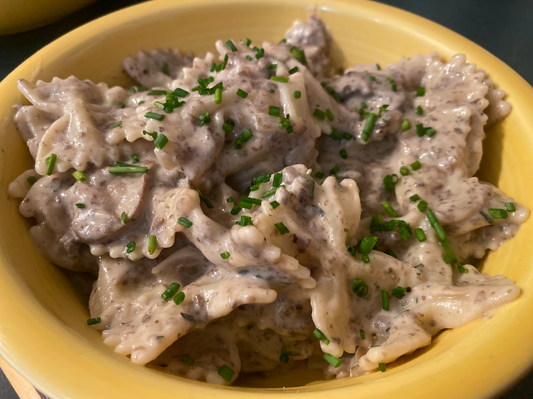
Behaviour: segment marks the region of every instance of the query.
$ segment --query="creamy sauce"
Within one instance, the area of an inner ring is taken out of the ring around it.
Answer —
[[[285,371],[304,361],[329,377],[343,378],[371,372],[430,343],[433,335],[444,329],[462,326],[515,299],[521,290],[507,277],[484,275],[467,263],[515,236],[530,212],[496,188],[473,177],[481,162],[484,127],[505,117],[511,108],[484,73],[460,54],[443,63],[437,54],[417,55],[381,69],[378,65],[357,65],[336,76],[327,58],[332,39],[322,21],[312,16],[308,22],[297,21],[286,35],[286,42],[257,47],[233,40],[234,51],[221,41],[215,43],[220,56],[193,57],[174,50],[156,50],[127,58],[123,67],[140,85],[129,90],[70,78],[34,83],[21,80],[18,87],[33,105],[21,106],[14,118],[36,164],[11,184],[9,193],[22,199],[19,212],[37,222],[29,231],[41,253],[60,267],[97,275],[89,302],[91,317],[101,320],[93,326],[101,332],[105,343],[137,363],[193,379],[218,384],[232,384],[240,373]],[[447,241],[441,242],[420,201],[426,201],[447,234]],[[116,161],[147,168],[147,173],[109,173]],[[178,301],[161,296],[172,283],[179,283]],[[221,82],[223,86],[221,102],[208,90]],[[365,253],[365,237],[375,237],[377,244]],[[501,211],[513,204],[505,218],[494,217],[494,209]],[[398,213],[392,217],[381,204],[385,201]],[[82,171],[86,179],[76,180],[73,171]],[[219,372],[224,365],[235,372],[229,375]],[[48,175],[52,153],[58,158]]]

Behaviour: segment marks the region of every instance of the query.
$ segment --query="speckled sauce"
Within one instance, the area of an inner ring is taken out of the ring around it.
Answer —
[[[19,88],[32,105],[20,105],[14,120],[36,163],[9,186],[11,195],[21,199],[20,214],[36,221],[29,233],[42,254],[56,265],[75,271],[92,273],[96,277],[89,303],[92,327],[101,332],[104,342],[133,362],[187,378],[218,384],[232,384],[239,374],[285,372],[306,361],[310,369],[322,369],[326,378],[343,378],[386,369],[388,363],[431,343],[432,336],[444,329],[460,327],[517,298],[521,289],[505,276],[485,276],[469,263],[514,237],[530,212],[498,189],[473,177],[480,166],[485,127],[506,117],[511,108],[486,74],[459,54],[444,63],[436,53],[417,55],[382,68],[377,64],[355,66],[337,74],[327,59],[332,40],[323,22],[313,16],[306,22],[296,21],[280,44],[217,41],[218,55],[195,56],[170,49],[142,52],[125,60],[122,67],[139,85],[128,89],[68,77],[45,82],[19,81]],[[133,168],[137,173],[114,173],[110,167]]]

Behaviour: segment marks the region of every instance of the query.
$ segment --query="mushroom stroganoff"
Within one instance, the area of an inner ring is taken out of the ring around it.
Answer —
[[[141,52],[124,60],[123,68],[139,85],[127,89],[70,77],[47,82],[19,80],[19,88],[32,105],[20,105],[14,120],[36,163],[9,186],[11,195],[22,199],[19,212],[37,222],[30,230],[32,240],[45,257],[58,266],[95,275],[88,324],[102,333],[104,342],[135,363],[191,379],[229,385],[242,373],[286,371],[305,361],[310,369],[322,369],[326,378],[343,378],[386,369],[387,364],[428,344],[440,330],[462,326],[517,298],[521,289],[506,277],[484,275],[469,263],[515,236],[529,211],[495,187],[474,177],[481,161],[485,127],[506,117],[511,108],[484,72],[458,54],[445,63],[436,53],[405,58],[387,67],[360,64],[339,72],[328,61],[332,38],[321,20],[313,16],[306,22],[296,21],[279,44],[229,40],[215,43],[218,53],[197,57],[172,49]]]

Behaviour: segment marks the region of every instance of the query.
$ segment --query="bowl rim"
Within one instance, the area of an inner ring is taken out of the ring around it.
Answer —
[[[190,397],[198,398],[216,394],[232,396],[239,399],[261,396],[270,398],[285,392],[299,393],[299,397],[314,399],[328,389],[344,396],[358,393],[377,398],[384,398],[403,389],[404,394],[414,397],[440,397],[443,388],[447,397],[464,398],[467,390],[459,383],[449,383],[453,381],[461,381],[461,371],[456,369],[457,361],[439,356],[429,361],[398,373],[393,372],[386,378],[371,380],[362,384],[337,383],[336,387],[328,383],[314,385],[315,390],[297,389],[280,390],[276,389],[261,390],[242,388],[215,387],[179,379],[172,379],[173,386],[188,389],[196,385]],[[506,87],[512,88],[515,103],[533,104],[533,88],[506,64],[478,45],[458,34],[436,23],[406,11],[388,5],[362,0],[296,0],[291,5],[313,6],[350,14],[358,13],[368,19],[373,19],[391,25],[416,37],[423,37],[427,41],[440,44],[440,48],[447,48],[449,53],[454,53],[454,48],[461,48],[469,58],[482,65],[490,65],[493,75],[505,76]],[[39,372],[42,368],[41,364],[35,365],[29,351],[21,351],[10,343],[22,327],[46,325],[48,330],[40,333],[51,340],[61,338],[73,343],[73,333],[52,315],[38,312],[40,306],[23,296],[23,285],[15,272],[3,267],[4,251],[0,247],[0,299],[18,298],[7,306],[0,301],[0,315],[4,319],[17,320],[24,314],[30,317],[17,325],[0,323],[0,355],[18,372],[42,392],[57,399],[66,399],[71,396],[60,388],[63,381],[71,375],[72,370],[58,370],[53,379],[44,380]],[[45,64],[47,59],[58,59],[64,57],[71,49],[79,47],[137,20],[162,13],[167,9],[184,8],[200,8],[216,5],[250,3],[249,0],[162,0],[134,5],[99,18],[79,27],[48,44],[21,64],[0,83],[0,91],[14,87],[19,76],[28,76]],[[479,365],[477,373],[497,364],[502,370],[496,378],[477,382],[476,397],[488,397],[503,392],[533,367],[533,344],[518,345],[509,343],[509,347],[514,350],[510,358],[500,359],[483,358],[484,364]],[[77,399],[92,398],[96,388],[105,389],[110,386],[93,378],[90,389],[79,392]],[[484,340],[477,345],[463,346],[464,352],[471,355],[484,348],[489,348]],[[253,0],[258,4],[283,4],[285,0]],[[494,337],[503,332],[503,327],[497,326],[492,333]],[[523,280],[533,284],[533,275],[529,272]],[[449,379],[443,381],[439,374],[445,370]],[[430,380],[426,385],[412,385],[425,380]],[[8,104],[0,99],[0,109]],[[33,336],[37,339],[38,333],[33,331]],[[132,376],[141,374],[132,372]],[[78,358],[84,354],[77,354]]]

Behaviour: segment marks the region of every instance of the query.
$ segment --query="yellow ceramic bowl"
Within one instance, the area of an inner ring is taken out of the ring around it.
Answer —
[[[0,36],[24,31],[37,28],[52,23],[85,6],[96,0],[0,0]]]
[[[533,217],[524,225],[516,237],[486,259],[482,270],[492,275],[502,273],[516,281],[523,291],[518,300],[499,310],[489,319],[479,321],[460,329],[440,334],[431,346],[399,361],[384,372],[353,379],[315,383],[297,388],[269,388],[219,387],[186,380],[134,365],[104,345],[98,333],[86,325],[87,313],[86,306],[58,269],[42,259],[28,238],[29,223],[18,214],[18,201],[7,197],[7,186],[17,175],[30,166],[30,157],[12,122],[13,105],[24,100],[15,87],[18,78],[51,80],[55,75],[66,79],[69,75],[115,84],[129,84],[121,70],[121,59],[142,49],[170,46],[200,53],[213,49],[215,39],[226,38],[278,41],[295,18],[305,19],[313,1],[262,0],[254,1],[234,0],[228,1],[182,0],[150,2],[120,11],[92,22],[60,38],[27,60],[0,84],[0,330],[1,354],[40,390],[56,399],[164,398],[177,395],[182,398],[277,398],[285,394],[300,399],[320,399],[334,395],[338,398],[480,398],[500,393],[528,370],[533,358],[533,278],[532,245],[527,243],[533,232]],[[531,123],[533,89],[509,67],[481,48],[449,30],[414,15],[386,6],[366,1],[344,2],[318,0],[317,13],[330,28],[335,41],[335,57],[346,66],[359,62],[388,64],[397,61],[400,57],[437,50],[445,59],[458,52],[487,70],[497,84],[506,90],[514,111],[502,124],[491,129],[486,140],[482,175],[533,211],[533,189],[529,179],[533,165],[533,127]],[[267,387],[269,382],[252,380],[248,383]],[[289,385],[298,382],[292,376]]]

